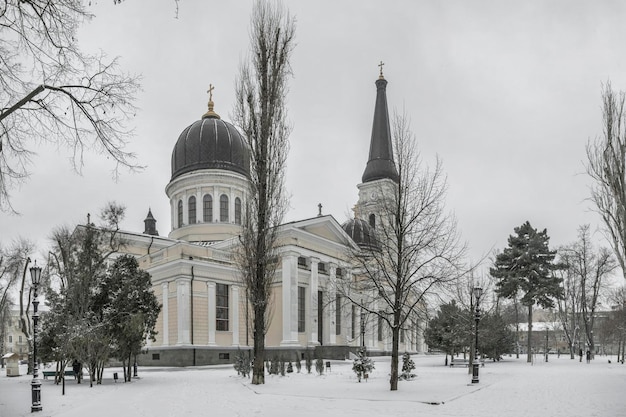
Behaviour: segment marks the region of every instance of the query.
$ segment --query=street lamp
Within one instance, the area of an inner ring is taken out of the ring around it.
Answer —
[[[31,412],[42,411],[41,398],[41,383],[38,378],[37,347],[37,338],[38,310],[39,301],[37,299],[38,296],[37,291],[40,284],[41,276],[41,267],[36,266],[36,260],[34,266],[30,268],[32,284],[34,291],[32,305],[33,303],[33,378],[31,382],[32,401]]]
[[[479,287],[474,287],[473,291],[475,299],[475,352],[473,364],[473,368],[472,377],[471,383],[479,383],[479,368],[478,333],[478,326],[480,319],[480,314],[479,305],[480,299],[482,295],[483,290]]]

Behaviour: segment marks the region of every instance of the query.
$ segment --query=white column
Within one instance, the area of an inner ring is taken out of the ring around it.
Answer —
[[[232,346],[239,346],[239,287],[233,285],[231,286],[232,298]]]
[[[207,282],[207,286],[208,320],[208,345],[215,345],[216,327],[216,284],[213,282]]]
[[[314,345],[319,345],[318,336],[318,304],[317,299],[318,295],[319,281],[318,268],[319,262],[319,258],[311,258],[311,274],[309,290],[310,291],[308,299],[310,308],[310,314],[308,315],[307,326],[309,326],[310,332],[309,344]]]
[[[162,345],[165,346],[169,345],[169,307],[168,303],[169,293],[169,284],[166,282],[161,284],[162,290],[162,311],[161,309],[162,317]]]
[[[329,343],[332,345],[336,344],[336,265],[329,264],[329,279],[328,288],[329,306],[328,311],[330,327],[329,330]]]
[[[177,281],[177,286],[178,326],[178,344],[190,344],[190,302],[189,298],[190,290],[189,288],[190,284],[190,280],[185,278],[179,278]]]
[[[281,345],[291,345],[298,344],[298,310],[297,306],[298,300],[297,275],[297,254],[293,252],[283,254],[282,262],[282,314],[283,324]]]

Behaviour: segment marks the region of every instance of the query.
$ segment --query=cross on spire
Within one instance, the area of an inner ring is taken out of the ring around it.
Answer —
[[[380,61],[380,63],[378,65],[380,69],[380,73],[379,77],[380,79],[384,79],[383,72],[383,66],[386,64],[382,61]]]
[[[209,101],[212,101],[212,93],[214,89],[214,87],[211,83],[209,86],[209,90],[208,88],[207,93],[209,93]],[[382,72],[381,73],[382,75]]]

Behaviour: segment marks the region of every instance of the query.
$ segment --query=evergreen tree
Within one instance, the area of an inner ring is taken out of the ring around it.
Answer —
[[[553,263],[557,252],[548,249],[549,237],[546,229],[540,232],[534,229],[527,220],[525,223],[514,229],[515,234],[509,236],[507,248],[497,255],[494,265],[490,270],[491,275],[497,279],[496,290],[499,295],[505,298],[513,299],[521,292],[520,303],[528,308],[528,330],[527,361],[531,363],[532,337],[532,307],[537,304],[544,308],[554,308],[554,300],[563,298],[562,279],[554,275],[553,271],[563,268],[558,264]]]
[[[367,376],[374,368],[374,363],[371,358],[368,357],[365,349],[362,349],[357,352],[358,356],[353,361],[353,370],[357,376],[358,382],[361,382],[361,378],[367,378]]]
[[[415,365],[411,358],[409,353],[405,352],[403,355],[402,360],[403,364],[402,365],[402,372],[400,376],[400,379],[405,380],[409,380],[414,379],[416,375],[411,372],[414,368],[415,370]]]
[[[446,355],[446,365],[447,363],[447,355],[452,356],[470,345],[470,339],[473,322],[473,316],[469,311],[461,309],[454,300],[451,303],[441,305],[436,317],[430,320],[424,335],[425,341],[429,347],[442,350]]]
[[[516,340],[514,332],[510,329],[501,315],[488,313],[480,319],[480,335],[479,348],[482,356],[491,358],[496,361],[500,360],[503,354],[513,352]]]
[[[137,260],[131,255],[123,255],[115,260],[100,284],[97,299],[102,304],[103,318],[113,342],[115,356],[125,362],[125,381],[130,381],[131,373],[132,357],[140,353],[145,343],[147,338],[154,340],[156,334],[155,326],[161,307],[152,290],[150,275],[146,272],[140,269]]]

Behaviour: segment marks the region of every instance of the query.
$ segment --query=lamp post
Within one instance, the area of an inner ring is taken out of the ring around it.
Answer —
[[[34,291],[32,305],[33,303],[33,378],[31,382],[32,401],[31,412],[35,412],[42,411],[41,398],[41,383],[38,378],[37,347],[37,339],[38,309],[38,304],[39,304],[37,291],[41,280],[41,267],[37,266],[35,260],[35,265],[30,268],[31,278]]]
[[[471,383],[473,384],[479,382],[479,361],[478,338],[478,326],[480,319],[480,315],[479,304],[481,296],[483,291],[481,287],[474,287],[473,291],[475,299],[475,317],[474,315],[475,323],[475,352],[474,356],[472,378]]]

